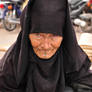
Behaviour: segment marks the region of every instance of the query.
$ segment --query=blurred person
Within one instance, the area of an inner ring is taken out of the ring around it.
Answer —
[[[39,0],[32,0],[34,1],[29,0],[28,4],[27,5],[22,13],[21,18],[21,30],[18,37],[16,41],[8,50],[0,62],[0,91],[3,92],[92,92],[92,72],[90,68],[91,63],[88,57],[80,47],[77,42],[76,37],[70,18],[67,0],[45,0],[47,1],[42,0],[38,1]]]

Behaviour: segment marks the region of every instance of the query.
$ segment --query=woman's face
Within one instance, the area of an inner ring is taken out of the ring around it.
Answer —
[[[63,38],[62,36],[59,36],[48,33],[31,33],[30,35],[29,33],[29,38],[30,40],[34,51],[37,56],[42,59],[48,59],[52,57],[60,46],[61,42],[62,42]]]

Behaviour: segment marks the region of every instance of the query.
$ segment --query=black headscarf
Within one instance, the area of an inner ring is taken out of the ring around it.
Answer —
[[[86,73],[88,70],[90,65],[90,61],[87,56],[80,47],[77,42],[76,37],[70,18],[68,4],[67,0],[54,0],[56,1],[50,0],[45,0],[47,1],[42,0],[38,1],[39,0],[34,0],[32,1],[30,0],[28,4],[22,13],[21,18],[21,31],[16,41],[10,48],[5,55],[1,61],[3,66],[2,65],[1,70],[4,71],[0,74],[2,75],[0,87],[7,88],[11,90],[14,89],[21,89],[23,86],[22,91],[17,91],[20,92],[64,92],[64,89],[65,85],[74,82],[78,82],[79,79],[81,82],[81,83],[88,84],[92,86],[92,81],[90,84],[88,80],[84,81],[86,80],[81,81],[80,77],[81,78],[90,74],[91,75],[90,79],[92,80],[92,75],[88,72],[86,75],[85,71]],[[63,41],[60,47],[57,51],[54,56],[47,60],[41,59],[38,58],[35,54],[30,43],[29,37],[29,33],[54,33],[52,34],[63,36]],[[10,83],[9,80],[9,79],[6,78],[6,76],[8,71],[8,75],[10,74],[13,79],[12,78]],[[3,80],[5,80],[6,79],[7,83],[9,82],[9,85],[5,84]]]

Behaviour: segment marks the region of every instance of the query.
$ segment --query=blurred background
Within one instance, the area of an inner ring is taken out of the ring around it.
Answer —
[[[6,0],[0,0],[0,60],[4,54],[11,45],[15,42],[18,35],[21,29],[20,26],[20,16],[22,11],[28,2],[28,0],[10,0],[4,1]],[[68,0],[69,6],[70,15],[72,23],[74,27],[78,43],[83,49],[87,54],[91,60],[92,62],[92,0]]]

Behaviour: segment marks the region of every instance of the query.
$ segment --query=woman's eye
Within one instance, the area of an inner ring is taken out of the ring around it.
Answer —
[[[52,40],[55,40],[55,37],[51,37]]]
[[[53,37],[51,40],[54,42],[57,42],[58,40],[58,38],[57,37]]]
[[[41,39],[43,37],[39,34],[36,34],[36,39]]]
[[[36,34],[36,36],[40,37],[41,35],[40,34]]]

